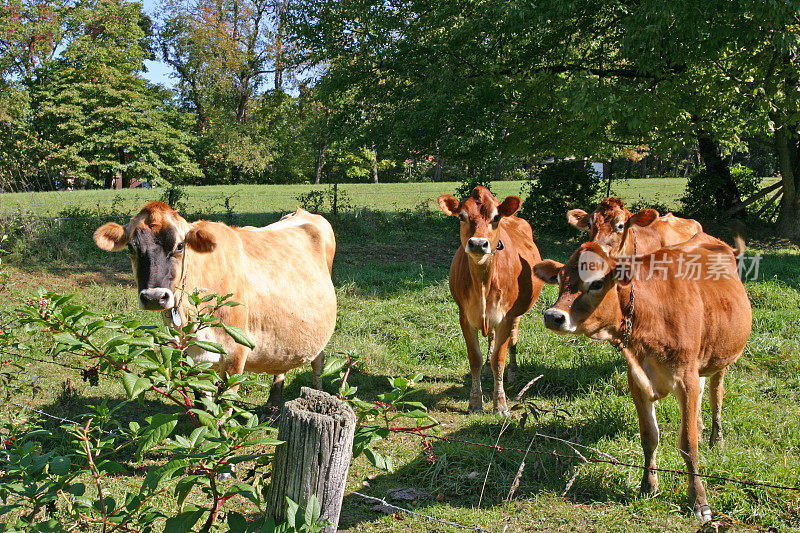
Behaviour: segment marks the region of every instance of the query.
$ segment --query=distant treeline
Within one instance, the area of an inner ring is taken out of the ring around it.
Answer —
[[[0,12],[0,186],[4,190],[40,190],[73,187],[127,187],[141,182],[182,184],[519,179],[534,176],[544,162],[563,159],[603,162],[606,176],[689,176],[702,168],[720,212],[728,211],[744,200],[729,165],[740,162],[762,176],[780,173],[782,180],[778,226],[785,235],[800,237],[800,64],[800,0],[769,4],[754,0],[647,0],[633,4],[614,0],[469,1],[315,0],[161,0],[154,14],[146,16],[140,3],[117,0],[4,0]],[[175,82],[174,90],[152,85],[142,76],[146,59],[167,63]]]

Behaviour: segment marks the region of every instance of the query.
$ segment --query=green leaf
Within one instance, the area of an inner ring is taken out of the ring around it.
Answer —
[[[143,392],[149,389],[152,385],[151,381],[147,378],[141,377],[131,373],[125,372],[122,378],[123,385],[130,400],[133,400],[140,396]]]
[[[370,448],[364,448],[364,455],[375,467],[386,471],[391,472],[393,468],[393,463],[390,457],[381,454]]]
[[[183,512],[167,520],[164,526],[164,533],[186,533],[191,531],[194,526],[205,512],[204,508]]]
[[[247,347],[252,349],[256,346],[250,340],[242,329],[238,327],[234,326],[230,326],[223,323],[222,326],[225,331],[239,344]]]
[[[206,341],[194,340],[193,344],[209,352],[225,355],[226,351],[222,345],[214,342]]]
[[[293,528],[297,528],[299,524],[296,523],[296,518],[298,513],[299,505],[286,495],[285,497],[287,504],[287,509],[286,513],[288,525]]]
[[[149,423],[148,427],[144,429],[136,455],[138,461],[141,461],[145,452],[160,443],[170,435],[177,425],[179,415],[158,413],[149,418]]]
[[[49,464],[49,468],[50,472],[56,475],[64,475],[68,474],[71,465],[71,461],[69,457],[63,456],[56,456],[51,459]]]
[[[227,513],[227,523],[230,533],[235,533],[246,532],[248,525],[247,521],[244,516],[239,513],[231,511]]]
[[[305,518],[305,526],[311,526],[316,524],[320,517],[321,511],[321,507],[320,503],[315,494],[312,494],[310,497],[306,506],[304,518]]]

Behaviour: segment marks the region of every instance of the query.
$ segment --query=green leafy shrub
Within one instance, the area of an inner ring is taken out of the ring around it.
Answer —
[[[523,184],[521,194],[524,198],[520,215],[534,226],[553,229],[563,228],[566,224],[566,214],[568,210],[576,208],[586,209],[599,201],[603,183],[590,167],[573,162],[558,162],[545,167],[534,178]]]
[[[350,196],[346,191],[340,190],[338,186],[329,186],[324,189],[312,189],[295,197],[301,208],[313,213],[319,214],[323,213],[340,214],[345,212],[352,211],[353,207]]]
[[[680,200],[684,213],[688,216],[704,219],[714,219],[720,215],[716,205],[715,194],[720,182],[718,175],[709,173],[705,166],[701,166],[696,173],[691,174],[688,178],[684,195]],[[740,199],[745,200],[757,192],[760,188],[761,180],[751,169],[739,164],[735,164],[730,167],[731,176],[737,187]]]
[[[478,186],[483,186],[490,190],[491,190],[491,178],[487,175],[476,174],[475,176],[466,175],[455,192],[455,196],[460,200],[469,196],[473,189]]]
[[[64,418],[59,430],[47,430],[33,417],[7,416],[0,422],[0,513],[4,518],[0,531],[62,531],[64,525],[78,524],[99,530],[149,533],[153,531],[219,531],[313,533],[325,527],[316,498],[311,498],[304,509],[287,499],[288,520],[277,525],[270,516],[249,520],[232,510],[242,498],[262,509],[274,447],[280,444],[269,422],[260,423],[257,415],[241,407],[237,386],[266,386],[247,374],[221,375],[210,362],[195,363],[187,353],[194,347],[225,356],[224,346],[200,339],[199,333],[206,328],[223,328],[236,343],[253,348],[244,331],[221,322],[217,315],[220,308],[239,305],[227,296],[187,294],[190,310],[185,327],[151,327],[120,315],[99,314],[72,302],[72,296],[44,292],[9,316],[15,318],[14,331],[25,328],[34,339],[49,336],[51,357],[69,354],[84,359],[95,382],[101,372],[119,381],[127,398],[111,407],[106,399],[82,416],[81,424]],[[414,382],[422,377],[389,379],[392,389],[371,403],[359,400],[347,379],[358,358],[330,359],[324,374],[340,373],[339,395],[356,409],[360,426],[354,441],[354,456],[363,453],[377,468],[392,470],[392,459],[369,448],[374,443],[389,436],[390,424],[394,429],[402,418],[413,421],[410,431],[435,425],[423,404],[409,400]],[[15,358],[31,350],[30,340],[20,339],[6,326],[0,333],[0,346],[12,359],[0,361],[0,382],[7,397],[22,383]],[[146,395],[159,397],[170,407],[142,420],[119,421],[115,414],[129,402],[143,402]],[[164,461],[150,467],[140,486],[111,491],[106,480],[129,472],[155,453]],[[170,514],[165,499],[179,510]],[[234,477],[233,481],[222,481],[221,474]]]

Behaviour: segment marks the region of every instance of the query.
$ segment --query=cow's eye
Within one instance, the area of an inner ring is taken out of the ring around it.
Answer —
[[[466,222],[467,220],[467,216],[466,214],[462,212],[463,213],[459,213],[458,218],[462,221]]]
[[[498,224],[500,222],[501,216],[498,212],[497,216],[496,214],[492,220],[493,225],[494,224]]]
[[[589,289],[590,291],[594,291],[602,289],[604,286],[604,281],[602,280],[595,280],[589,285]]]
[[[131,242],[130,241],[127,245],[127,247],[129,251],[129,253],[134,254],[136,253],[136,245]]]
[[[177,244],[174,251],[175,253],[179,253],[183,251],[185,246],[185,242],[181,242]]]
[[[621,232],[623,231],[625,226],[624,222],[621,222],[616,224],[615,229],[617,232]]]

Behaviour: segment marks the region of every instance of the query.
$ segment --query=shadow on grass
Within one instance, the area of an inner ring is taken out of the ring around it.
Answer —
[[[609,426],[608,420],[588,420],[575,425],[553,420],[535,424],[530,421],[523,430],[516,422],[506,428],[499,441],[501,446],[517,449],[493,452],[490,447],[497,442],[503,423],[498,419],[478,417],[467,427],[440,436],[450,440],[430,439],[430,448],[424,451],[421,438],[416,444],[421,451],[412,461],[394,472],[377,476],[361,493],[376,497],[386,497],[390,503],[425,513],[427,508],[442,504],[457,508],[472,509],[479,507],[489,509],[506,501],[523,459],[525,465],[513,498],[524,498],[539,493],[562,494],[576,470],[583,462],[571,448],[557,441],[533,436],[536,432],[593,446],[603,437],[610,437],[626,428]],[[611,502],[627,504],[636,497],[636,490],[618,476],[579,475],[578,480],[567,492],[566,497],[576,504]],[[376,503],[352,494],[345,498],[339,528],[346,529],[375,519],[386,511],[376,507]],[[422,490],[422,495],[412,501],[392,498],[392,489],[409,489]],[[533,443],[527,456],[525,451],[533,438]],[[450,520],[464,522],[451,514]],[[554,452],[568,457],[557,457]]]
[[[370,209],[358,209],[343,213],[335,218],[328,216],[335,229],[338,247],[334,264],[334,281],[337,286],[353,284],[359,293],[383,297],[389,297],[412,290],[420,290],[448,279],[450,262],[459,244],[459,221],[426,211],[406,211],[389,213]],[[93,231],[107,221],[126,223],[127,215],[105,214],[95,217],[66,218],[55,221],[31,220],[10,236],[12,253],[8,261],[19,269],[33,274],[44,271],[57,275],[86,276],[102,286],[116,286],[130,281],[129,264],[125,253],[111,254],[97,249],[92,240]],[[207,219],[235,225],[265,226],[280,219],[285,212],[245,213],[211,212],[187,215],[187,220]],[[535,238],[543,257],[566,258],[580,240],[569,227],[560,235],[544,234]]]

